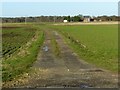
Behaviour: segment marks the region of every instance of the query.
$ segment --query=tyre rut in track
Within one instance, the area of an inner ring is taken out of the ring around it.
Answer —
[[[75,55],[77,54],[73,52],[67,45],[64,41],[62,37],[58,34],[56,35],[55,33],[57,32],[53,32],[56,40],[60,48],[61,54],[62,57],[66,66],[69,70],[73,72],[74,70],[76,72],[82,69],[86,69],[95,68],[89,64],[86,63],[78,59],[77,55]]]

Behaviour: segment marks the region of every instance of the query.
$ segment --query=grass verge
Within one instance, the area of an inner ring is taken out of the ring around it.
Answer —
[[[61,53],[57,42],[55,38],[55,35],[52,35],[52,37],[51,42],[53,47],[53,51],[56,56],[56,57],[60,57],[60,53]],[[54,32],[53,31],[53,33],[54,33]]]
[[[60,31],[60,32],[63,36],[65,40],[72,50],[73,49],[79,56],[79,57],[85,60],[89,63],[93,64],[98,67],[108,70],[112,71],[113,72],[118,72],[118,65],[115,63],[110,62],[105,59],[104,61],[104,58],[97,56],[96,57],[92,51],[91,51],[85,46],[78,41],[72,37],[67,33]]]

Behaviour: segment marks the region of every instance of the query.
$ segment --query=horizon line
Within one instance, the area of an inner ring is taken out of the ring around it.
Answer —
[[[28,16],[30,15],[26,16],[0,16],[1,17],[9,18],[13,18],[26,17],[35,17],[48,16],[57,16],[55,17],[62,16],[72,16],[70,17],[78,16],[79,14],[77,15],[36,15]],[[116,14],[110,15],[83,15],[82,14],[79,15],[85,16],[95,17],[104,16],[120,16],[118,15],[114,15]]]

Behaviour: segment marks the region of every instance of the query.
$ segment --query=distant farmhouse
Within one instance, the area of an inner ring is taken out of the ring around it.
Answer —
[[[90,16],[84,16],[83,22],[90,22],[90,18],[91,20]]]
[[[70,22],[94,22],[95,20],[95,18],[94,17],[86,16],[81,16],[83,17],[77,16],[73,16],[75,17],[70,17],[68,18],[70,19],[66,18],[62,21],[65,23]]]
[[[94,18],[95,17],[85,16],[84,17],[83,22],[91,22],[95,21]]]

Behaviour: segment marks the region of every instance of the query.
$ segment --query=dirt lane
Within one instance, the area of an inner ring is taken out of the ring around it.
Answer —
[[[46,35],[43,47],[41,48],[36,61],[31,68],[30,73],[29,71],[26,75],[25,73],[17,82],[19,83],[16,83],[16,81],[10,82],[13,84],[6,84],[6,86],[15,87],[22,87],[26,88],[31,87],[31,88],[48,87],[72,87],[87,88],[100,87],[104,88],[117,87],[117,75],[113,74],[112,74],[109,72],[102,70],[79,59],[78,57],[68,46],[61,35],[54,31],[47,30],[46,29],[45,34]],[[51,36],[54,36],[61,52],[60,55],[62,57],[56,57],[54,54],[52,44],[51,42],[52,38]],[[45,46],[47,46],[48,47],[48,51],[46,51],[42,48]]]
[[[109,87],[117,87],[117,79],[118,81],[117,75],[113,75],[109,72],[105,70],[98,68],[97,68],[93,65],[91,65],[82,60],[78,58],[77,54],[72,51],[66,43],[61,35],[56,32],[53,32],[57,42],[60,48],[62,59],[63,59],[65,64],[69,70],[70,73],[71,71],[71,76],[74,77],[69,79],[72,79],[69,81],[73,80],[74,82],[74,79],[72,78],[76,78],[77,80],[77,81],[73,83],[75,86],[84,87],[82,86],[89,87],[104,87],[102,88]],[[78,82],[80,83],[75,83]]]
[[[77,72],[78,71],[81,69],[89,69],[94,67],[92,66],[91,65],[86,63],[81,60],[79,60],[76,54],[76,53],[73,52],[64,41],[62,37],[61,38],[60,34],[57,34],[56,36],[56,32],[53,32],[53,36],[54,35],[57,42],[59,46],[61,53],[62,58],[61,56],[62,60],[63,59],[66,66],[69,70]]]

